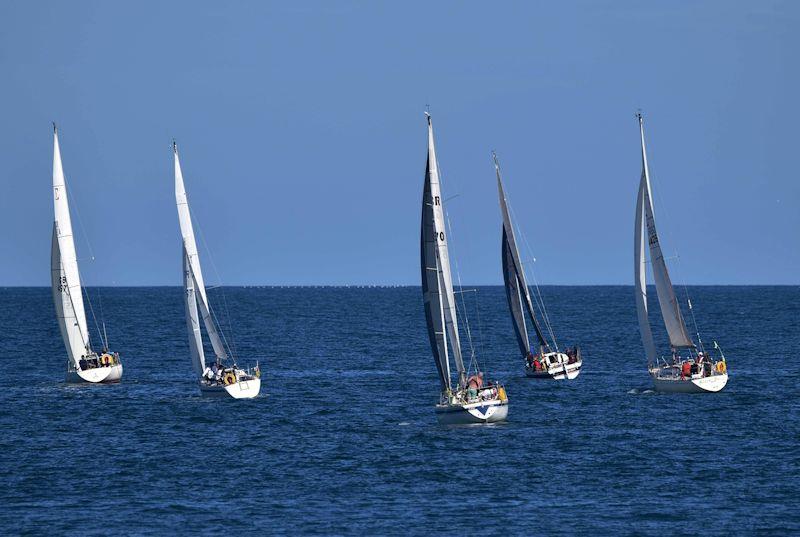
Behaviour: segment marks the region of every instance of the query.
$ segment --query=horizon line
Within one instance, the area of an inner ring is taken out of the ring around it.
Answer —
[[[213,290],[217,288],[357,288],[420,288],[422,284],[374,284],[360,283],[358,284],[235,284],[213,285],[207,286],[206,290]],[[709,284],[701,283],[699,284],[681,284],[691,287],[800,287],[800,283],[719,283]],[[139,284],[125,285],[113,284],[111,285],[81,285],[87,288],[181,288],[182,284]],[[587,284],[540,284],[539,287],[634,287],[635,284],[607,283]],[[27,288],[42,288],[51,289],[51,285],[0,285],[0,289]],[[478,287],[504,287],[504,284],[463,284],[461,288]],[[648,287],[654,287],[656,284],[648,284]]]

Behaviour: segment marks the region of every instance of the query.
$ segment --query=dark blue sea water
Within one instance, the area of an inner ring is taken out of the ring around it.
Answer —
[[[427,337],[419,288],[229,288],[211,293],[223,317],[227,303],[240,362],[258,358],[266,370],[261,398],[250,401],[205,400],[199,397],[189,363],[181,288],[117,288],[92,290],[96,310],[101,300],[112,347],[121,353],[126,371],[121,385],[73,387],[64,383],[65,353],[53,314],[49,288],[0,288],[0,348],[4,373],[0,378],[0,533],[83,534],[307,533],[328,534],[709,534],[796,533],[800,531],[800,420],[799,409],[800,288],[794,287],[697,287],[689,289],[707,342],[717,338],[728,357],[732,380],[718,395],[658,395],[650,393],[631,287],[545,287],[544,291],[561,345],[581,343],[585,368],[577,381],[557,383],[525,379],[501,287],[465,294],[477,351],[489,376],[506,381],[511,404],[507,425],[448,428],[438,426],[433,411],[439,387]]]

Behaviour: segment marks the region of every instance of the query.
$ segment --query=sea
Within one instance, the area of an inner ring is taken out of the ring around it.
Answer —
[[[721,394],[667,395],[653,393],[638,329],[632,286],[557,286],[540,288],[559,347],[581,346],[584,370],[574,382],[526,379],[502,287],[466,287],[460,295],[464,360],[475,361],[488,378],[504,381],[511,404],[507,424],[440,427],[433,412],[440,388],[425,325],[420,287],[221,287],[209,292],[226,338],[240,365],[259,363],[263,371],[261,396],[250,401],[201,398],[191,368],[181,287],[93,288],[88,290],[97,323],[89,316],[96,347],[104,321],[109,344],[124,362],[124,377],[118,385],[86,386],[65,384],[66,354],[55,319],[50,288],[0,288],[0,535],[81,535],[312,534],[325,535],[787,535],[800,533],[800,291],[797,286],[688,287],[704,346],[718,342],[727,357],[731,381]],[[654,303],[651,320],[659,349],[666,352],[667,341]]]

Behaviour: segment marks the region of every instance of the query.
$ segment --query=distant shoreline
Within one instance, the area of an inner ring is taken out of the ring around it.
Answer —
[[[351,289],[380,288],[386,289],[397,288],[421,288],[421,285],[387,284],[318,284],[296,285],[292,284],[282,285],[243,284],[234,285],[209,286],[209,291],[218,288],[252,288],[275,289]],[[689,287],[800,287],[800,283],[792,284],[781,283],[777,284],[769,284],[755,283],[753,284],[685,284]],[[182,285],[84,285],[85,288],[105,289],[146,289],[169,288],[182,288]],[[633,284],[540,284],[539,287],[546,288],[559,288],[580,287],[584,288],[619,287],[633,288]],[[51,289],[46,285],[7,285],[0,286],[0,290],[11,289]],[[463,284],[464,288],[503,288],[503,284]],[[647,287],[654,287],[651,283]]]

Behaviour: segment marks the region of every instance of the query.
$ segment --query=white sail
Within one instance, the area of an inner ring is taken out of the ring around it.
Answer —
[[[445,388],[449,388],[449,362],[448,349],[452,350],[453,359],[459,375],[459,386],[466,382],[466,375],[461,351],[455,300],[448,249],[447,236],[435,149],[431,119],[428,115],[428,157],[423,204],[422,254],[423,292],[426,305],[426,313],[432,345],[440,371],[440,375],[446,376]],[[435,273],[428,273],[435,268]],[[436,334],[438,328],[441,336]]]
[[[643,126],[643,118],[639,115],[643,170],[642,175],[643,191],[644,218],[647,228],[651,262],[658,297],[663,319],[673,348],[695,347],[687,333],[678,302],[670,279],[657,234],[654,215]]]
[[[184,247],[183,254],[184,294],[185,302],[187,327],[189,334],[190,351],[192,359],[193,368],[198,376],[202,375],[205,369],[204,351],[202,341],[195,288],[195,283],[190,266],[189,259]]]
[[[54,299],[59,325],[69,356],[78,369],[81,358],[89,353],[90,347],[89,337],[72,228],[66,187],[57,132],[54,127],[53,184],[54,208],[54,231],[51,256],[51,268]]]
[[[200,265],[192,222],[176,145],[173,142],[176,204],[179,218],[179,222],[183,241],[184,256],[188,262],[188,268],[193,279],[194,293],[200,308],[200,312],[215,354],[221,361],[227,358],[223,343],[218,333],[207,297]]]
[[[523,351],[523,343],[520,339],[525,332],[525,346],[527,350],[523,352],[523,356],[527,356],[530,351],[524,324],[524,315],[518,314],[516,310],[516,300],[513,296],[512,287],[516,287],[522,303],[527,310],[536,333],[539,345],[543,347],[548,346],[535,315],[533,305],[516,242],[515,234],[501,177],[499,165],[496,155],[493,154],[501,212],[503,219],[503,251],[502,255],[504,275],[509,303],[515,323],[518,317],[523,321],[522,327],[516,326],[517,333],[521,349]]]
[[[648,361],[654,364],[657,358],[657,353],[653,338],[652,331],[649,323],[646,280],[645,226],[644,210],[646,194],[645,176],[643,175],[641,180],[637,202],[635,225],[634,271],[635,275],[635,285],[637,312],[641,337]]]

